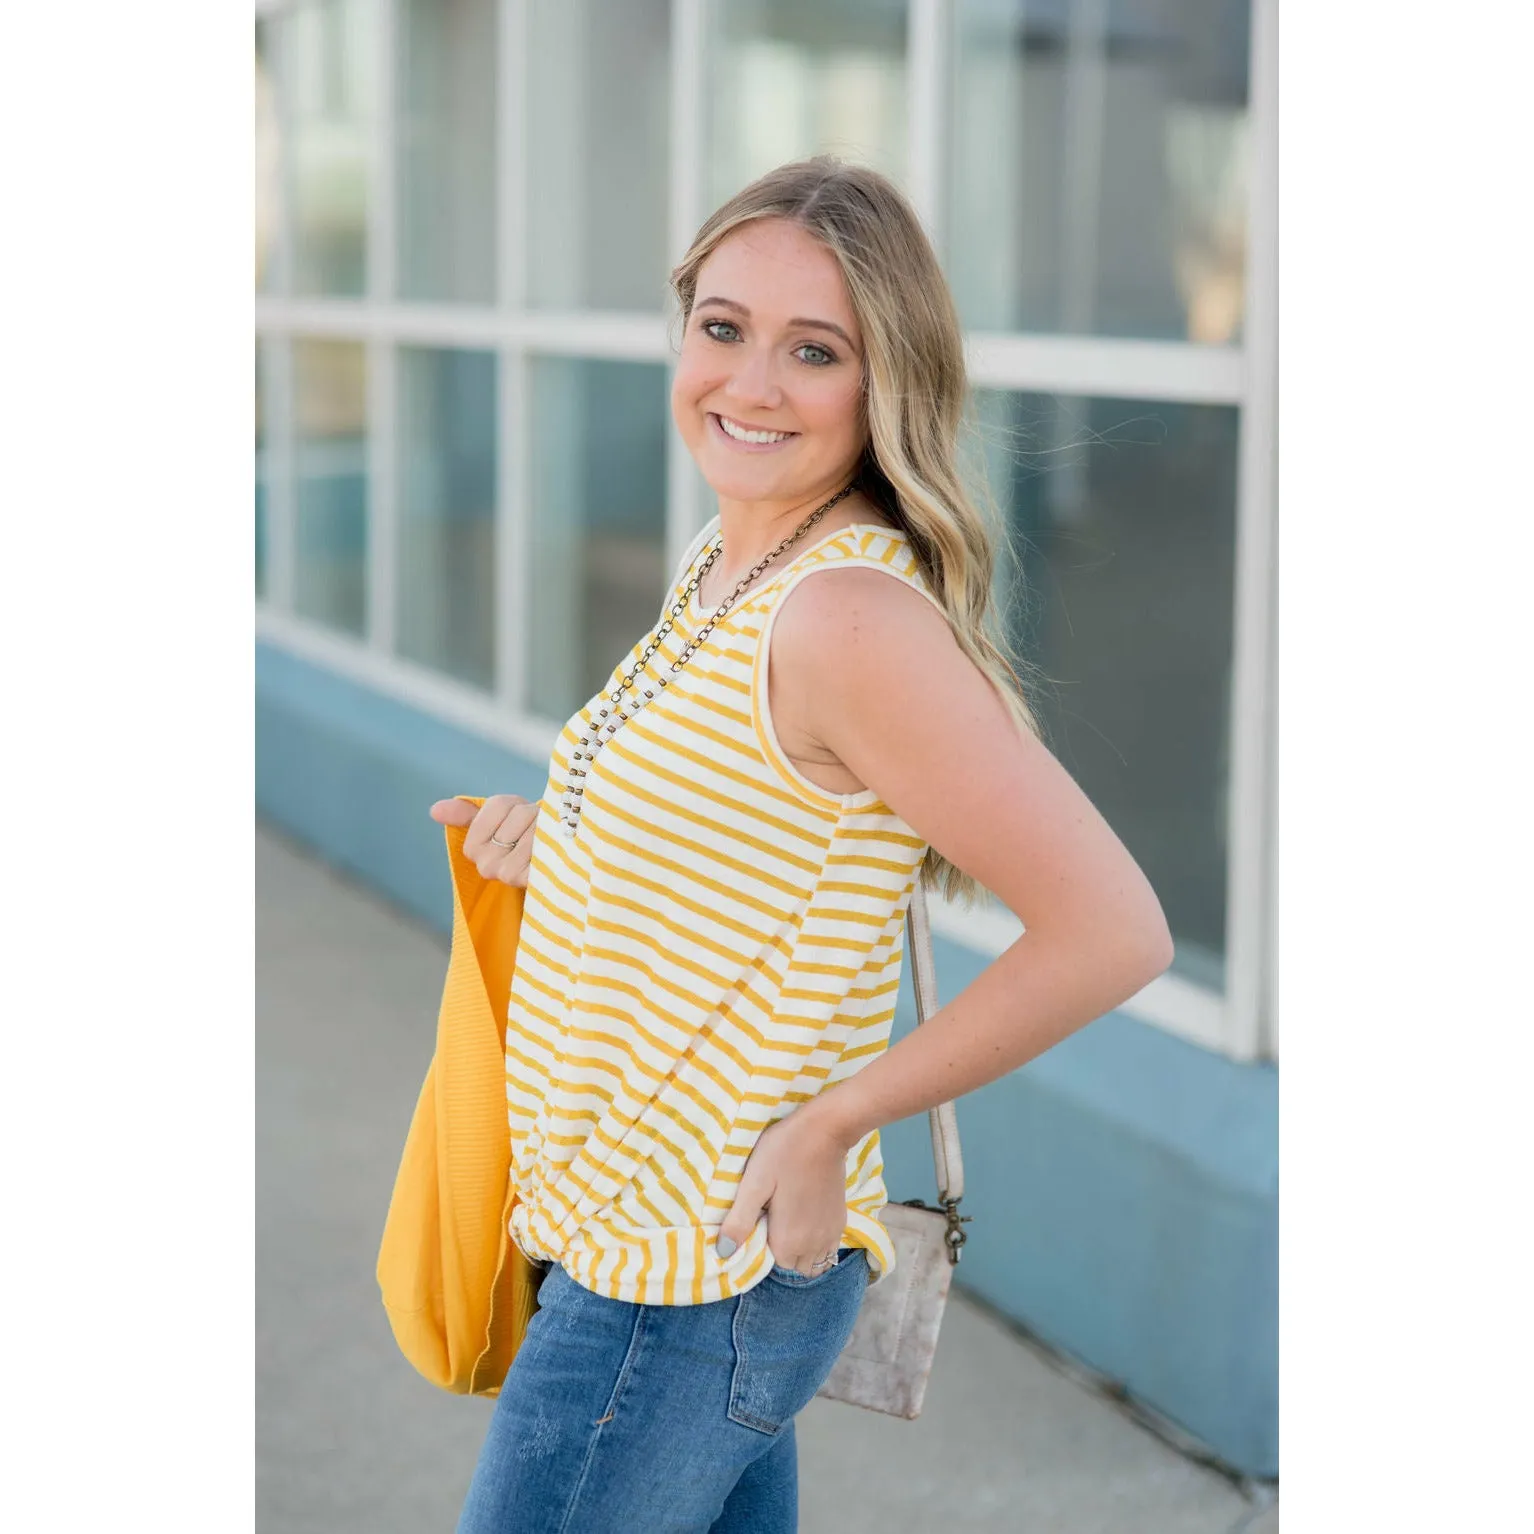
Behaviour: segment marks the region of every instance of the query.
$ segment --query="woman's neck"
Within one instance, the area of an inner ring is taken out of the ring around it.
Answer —
[[[743,502],[719,498],[719,515],[722,550],[709,575],[719,578],[713,590],[730,590],[785,539],[791,537],[819,506],[823,506],[837,494],[834,488],[807,498],[784,502]],[[805,545],[856,521],[886,521],[856,489],[834,503],[797,543],[779,558],[791,558]]]

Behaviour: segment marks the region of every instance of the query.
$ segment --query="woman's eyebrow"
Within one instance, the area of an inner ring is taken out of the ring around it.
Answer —
[[[851,338],[839,325],[829,321],[805,317],[795,317],[788,321],[789,326],[817,328],[829,331],[837,335],[852,349],[857,350]],[[708,305],[720,306],[738,313],[744,317],[749,318],[749,308],[735,301],[721,297],[714,296],[701,299],[696,302],[695,307],[700,309]]]

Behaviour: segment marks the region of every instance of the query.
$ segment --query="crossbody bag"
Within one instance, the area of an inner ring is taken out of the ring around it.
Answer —
[[[920,1415],[953,1273],[967,1235],[961,1227],[973,1217],[957,1214],[965,1183],[955,1107],[951,1100],[928,1110],[939,1204],[931,1205],[918,1198],[885,1205],[879,1216],[896,1248],[897,1260],[892,1271],[867,1288],[855,1328],[818,1396],[907,1419]],[[919,1026],[938,1006],[926,900],[919,878],[907,908],[907,942]]]

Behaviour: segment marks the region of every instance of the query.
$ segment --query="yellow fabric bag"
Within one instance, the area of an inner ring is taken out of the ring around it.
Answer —
[[[453,890],[453,922],[450,959],[440,1008],[434,1054],[411,1121],[382,1236],[376,1272],[384,1306],[397,1343],[410,1363],[430,1382],[456,1394],[497,1396],[537,1305],[536,1296],[544,1269],[527,1258],[510,1238],[509,1223],[515,1195],[510,1182],[510,1143],[505,1084],[505,1026],[525,891],[484,877],[462,853],[467,828],[444,826]],[[484,799],[458,796],[479,807]]]

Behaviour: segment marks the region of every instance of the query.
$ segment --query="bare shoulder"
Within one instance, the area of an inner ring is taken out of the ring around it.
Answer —
[[[907,582],[866,566],[823,566],[796,583],[780,602],[771,635],[770,706],[782,748],[802,773],[827,791],[851,793],[871,786],[840,756],[821,720],[843,716],[848,694],[864,705],[898,715],[908,700],[904,692],[944,685],[944,658],[948,667],[974,668],[959,647],[942,612]]]
[[[972,666],[960,648],[944,614],[926,595],[898,576],[861,565],[831,565],[799,580],[781,601],[775,621],[774,664],[807,663],[817,668],[846,661],[855,668],[870,644],[897,643],[903,651],[929,653],[935,643],[963,663]]]

